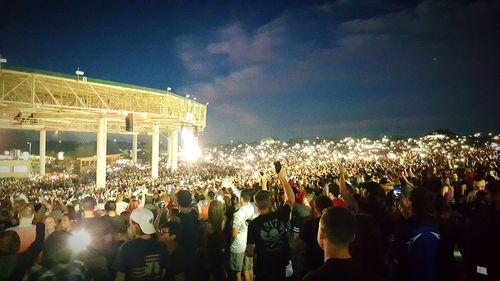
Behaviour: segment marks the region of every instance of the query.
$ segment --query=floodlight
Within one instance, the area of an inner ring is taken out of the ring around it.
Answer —
[[[185,128],[184,127],[181,131],[182,148],[181,155],[184,160],[188,162],[195,162],[201,155],[201,151],[198,145],[198,140],[196,136],[194,134],[192,130]]]
[[[7,59],[3,58],[0,54],[0,71],[1,69],[2,63],[7,63]]]
[[[90,244],[91,238],[90,234],[87,231],[83,230],[78,230],[80,231],[75,231],[69,241],[71,249],[75,252],[80,252],[86,249],[89,244]]]
[[[79,76],[83,76],[84,74],[83,70],[82,72],[78,67],[77,70],[76,69],[75,74]]]
[[[171,87],[167,87],[167,91],[171,91],[172,88]]]
[[[186,98],[190,98],[190,95],[188,94],[186,94]]]

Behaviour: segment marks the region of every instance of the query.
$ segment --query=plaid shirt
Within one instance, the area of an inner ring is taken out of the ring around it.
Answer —
[[[54,267],[50,269],[44,267],[39,265],[35,265],[28,271],[24,277],[23,281],[60,281],[64,280],[71,281],[85,281],[89,280],[87,270],[83,264],[79,261],[75,261],[68,264],[59,264]]]

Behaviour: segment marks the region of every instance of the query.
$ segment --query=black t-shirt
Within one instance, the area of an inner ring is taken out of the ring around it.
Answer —
[[[115,215],[117,216],[110,217],[109,216],[112,229],[112,232],[113,234],[126,232],[126,227],[125,223],[123,219],[120,215]]]
[[[180,212],[176,215],[179,217],[182,231],[178,241],[180,245],[185,251],[188,258],[192,259],[196,250],[197,246],[197,242],[199,233],[199,225],[198,217],[196,211],[193,210],[188,214]]]
[[[185,252],[182,248],[182,247],[179,246],[170,254],[169,259],[169,265],[168,269],[167,280],[174,280],[175,276],[179,274],[186,273],[188,269],[187,257],[186,256]]]
[[[324,263],[324,254],[323,250],[319,246],[317,240],[317,233],[318,231],[320,218],[315,218],[304,223],[300,232],[299,238],[305,242],[306,246],[304,260],[304,274],[318,268]]]
[[[223,268],[226,263],[227,265],[226,254],[227,254],[226,247],[226,243],[223,232],[216,232],[214,233],[207,234],[207,243],[206,248],[207,258],[206,262],[210,270],[213,270]]]
[[[290,252],[287,231],[287,225],[290,219],[290,214],[291,210],[288,205],[284,205],[275,212],[259,216],[250,222],[248,229],[247,244],[255,244],[255,269],[256,275],[264,276],[282,271],[285,275],[285,267],[287,266],[290,256]]]
[[[108,227],[112,234],[121,233],[126,231],[126,227],[124,221],[121,216],[117,215],[112,217],[108,215],[105,215],[99,218],[108,226]]]
[[[126,273],[126,281],[137,281],[162,280],[162,271],[167,268],[168,256],[168,252],[165,246],[155,238],[151,238],[149,239],[135,239],[123,244],[119,250],[115,263],[115,268],[117,272]]]
[[[352,258],[350,259],[338,259],[330,258],[319,268],[307,274],[301,281],[312,281],[335,280],[349,281],[368,280],[362,276],[363,271]]]
[[[91,235],[91,243],[89,246],[97,250],[103,250],[109,247],[111,240],[112,228],[110,223],[109,216],[103,217],[84,218],[77,222],[74,228],[78,230],[83,229]]]
[[[13,227],[13,224],[9,221],[5,220],[7,221],[0,221],[0,231],[3,231],[11,227]]]
[[[112,276],[112,272],[110,269],[110,260],[113,255],[112,240],[112,229],[109,216],[107,215],[100,217],[84,218],[77,222],[75,226],[75,230],[82,230],[89,233],[91,237],[90,243],[86,249],[78,253],[78,259],[85,263],[86,267],[89,271],[91,278],[97,281],[109,280]]]
[[[379,225],[375,218],[368,214],[364,213],[362,214],[357,214],[356,219],[358,223],[358,227],[354,241],[349,245],[349,251],[352,256],[358,263],[363,265],[364,272],[371,275],[373,280],[385,280],[387,275],[386,267],[384,263],[384,257],[383,236]]]
[[[500,233],[500,210],[494,210],[485,208],[482,210],[474,213],[470,220],[470,224],[465,228],[465,243],[461,251],[464,258],[464,267],[469,278],[473,280],[500,280],[500,269],[498,265],[498,258],[500,255],[500,245],[499,241]]]

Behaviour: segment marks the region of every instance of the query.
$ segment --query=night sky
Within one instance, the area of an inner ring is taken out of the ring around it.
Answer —
[[[0,3],[0,52],[10,65],[73,74],[78,66],[90,77],[162,89],[169,87],[177,94],[195,96],[201,103],[209,102],[206,131],[202,135],[202,143],[226,143],[230,140],[249,142],[268,137],[283,139],[312,136],[339,136],[420,135],[443,127],[460,134],[500,131],[500,1],[357,1],[353,0],[325,1],[180,1],[6,1]]]

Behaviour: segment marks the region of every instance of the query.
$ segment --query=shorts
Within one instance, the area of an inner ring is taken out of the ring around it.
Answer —
[[[241,253],[235,253],[231,252],[230,255],[229,264],[230,270],[236,272],[240,272],[248,270],[249,266],[248,258],[245,254],[245,252]]]

